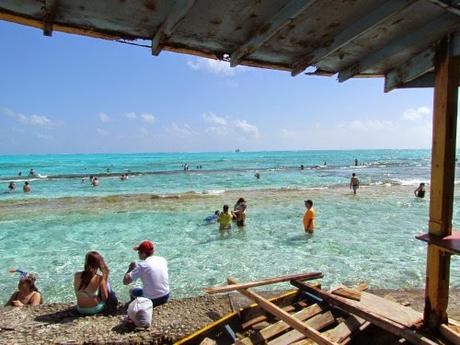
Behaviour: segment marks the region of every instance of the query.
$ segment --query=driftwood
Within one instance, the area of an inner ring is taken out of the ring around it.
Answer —
[[[203,290],[209,294],[221,293],[231,291],[237,290],[266,285],[294,280],[302,281],[322,278],[323,274],[320,272],[309,272],[311,273],[306,273],[289,275],[271,278],[245,283],[241,283],[237,284],[218,287],[207,288]]]
[[[320,332],[297,319],[293,317],[288,313],[261,296],[251,291],[244,289],[238,289],[239,292],[249,298],[254,300],[259,306],[275,316],[281,320],[285,322],[291,327],[295,329],[305,336],[310,338],[320,345],[337,345],[337,343],[331,341],[322,335]],[[234,278],[228,277],[228,284],[236,284],[237,282]]]
[[[316,289],[306,283],[297,281],[292,281],[291,284],[302,290],[319,297],[328,303],[362,318],[387,331],[391,333],[406,339],[412,343],[418,345],[436,345],[437,343],[414,331],[390,319],[383,317],[376,313],[356,304],[356,302],[339,297],[327,292]]]

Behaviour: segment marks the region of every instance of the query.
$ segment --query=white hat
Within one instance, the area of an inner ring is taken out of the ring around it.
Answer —
[[[138,297],[132,301],[129,305],[127,310],[128,316],[134,323],[136,327],[149,328],[151,324],[152,320],[153,308],[153,304],[151,300],[147,298],[143,297]]]

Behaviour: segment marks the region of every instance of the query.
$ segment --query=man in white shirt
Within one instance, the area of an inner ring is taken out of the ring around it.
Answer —
[[[154,307],[158,306],[167,302],[170,296],[168,277],[167,261],[162,257],[154,256],[154,245],[150,240],[146,240],[133,248],[133,249],[138,251],[138,254],[141,261],[137,263],[133,262],[130,263],[128,270],[124,276],[123,282],[126,286],[140,278],[143,284],[143,288],[134,288],[130,290],[131,297],[145,297],[151,299]]]

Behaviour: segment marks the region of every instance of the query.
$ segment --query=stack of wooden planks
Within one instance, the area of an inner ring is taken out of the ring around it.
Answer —
[[[371,323],[390,333],[405,339],[414,344],[427,345],[440,344],[435,340],[429,339],[419,331],[423,324],[422,314],[410,308],[384,298],[366,292],[367,284],[363,283],[353,288],[341,286],[328,292],[304,281],[320,278],[323,274],[316,272],[264,279],[259,281],[244,283],[238,283],[235,278],[229,277],[227,286],[209,288],[204,291],[208,293],[218,293],[232,291],[236,291],[256,302],[262,313],[245,314],[243,309],[238,313],[240,322],[236,327],[237,332],[230,332],[233,340],[228,344],[249,345],[263,344],[276,345],[308,345],[312,344],[327,345],[347,344],[351,341],[354,335],[365,330]],[[298,288],[297,295],[303,298],[294,300],[288,305],[277,305],[249,288],[287,281]],[[460,325],[449,325],[440,331],[450,339],[460,339],[455,337],[455,333],[460,329]],[[200,340],[197,344],[209,345],[215,343],[208,328],[207,332],[210,336]],[[180,344],[195,344],[191,335],[186,342]]]

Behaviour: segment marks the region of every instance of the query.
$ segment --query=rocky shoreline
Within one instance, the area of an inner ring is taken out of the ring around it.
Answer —
[[[251,303],[234,292],[228,295],[210,296],[202,296],[173,300],[155,309],[153,325],[147,330],[135,328],[125,324],[126,306],[120,304],[115,314],[82,317],[76,312],[74,304],[66,303],[47,304],[35,307],[28,307],[18,308],[6,307],[0,308],[0,344],[94,344],[171,344],[212,322],[230,312]],[[424,296],[423,290],[411,290],[407,291],[391,290],[372,290],[372,292],[401,303],[408,304],[414,309],[423,312]],[[448,311],[451,318],[460,320],[460,290],[452,290]]]

